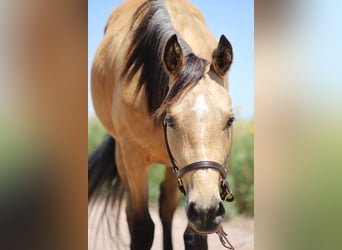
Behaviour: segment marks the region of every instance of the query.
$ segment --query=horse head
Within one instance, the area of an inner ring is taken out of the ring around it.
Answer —
[[[233,55],[231,45],[225,37],[221,36],[218,46],[212,53],[212,58],[211,62],[200,58],[184,50],[174,34],[167,42],[164,50],[163,59],[164,66],[170,77],[167,95],[163,104],[157,111],[157,117],[163,121],[166,146],[180,184],[186,196],[185,208],[189,224],[196,233],[211,233],[217,231],[225,215],[225,211],[222,200],[222,184],[228,171],[225,167],[230,155],[232,134],[231,126],[234,118],[231,106],[231,99],[224,84],[225,76],[231,65]]]

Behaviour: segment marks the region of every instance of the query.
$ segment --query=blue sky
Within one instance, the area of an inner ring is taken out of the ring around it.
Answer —
[[[218,40],[222,33],[227,37],[233,46],[234,60],[229,73],[230,81],[230,92],[233,102],[233,111],[238,114],[238,118],[250,118],[254,117],[254,0],[248,0],[241,1],[233,0],[215,0],[211,1],[201,0],[192,0],[192,2],[201,10],[205,17],[208,26]],[[112,10],[122,2],[122,0],[88,0],[88,69],[89,75],[91,66],[96,49],[103,37],[103,31],[108,17]],[[88,81],[88,117],[95,113],[94,112],[89,89],[89,79]]]

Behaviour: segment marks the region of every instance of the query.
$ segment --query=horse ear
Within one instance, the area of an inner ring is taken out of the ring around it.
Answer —
[[[182,68],[183,64],[183,52],[181,47],[177,39],[177,35],[174,34],[167,42],[165,48],[163,57],[163,61],[165,66],[167,70],[171,75],[175,77],[178,75]]]
[[[233,53],[231,44],[230,43],[227,38],[223,35],[221,35],[219,42],[218,47],[213,51],[212,56],[211,70],[213,70],[219,77],[223,77],[229,69],[231,65],[233,57]]]

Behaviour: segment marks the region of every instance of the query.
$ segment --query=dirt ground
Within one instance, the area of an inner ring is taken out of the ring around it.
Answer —
[[[129,249],[129,241],[130,237],[128,231],[126,220],[126,216],[123,208],[121,214],[119,228],[122,241],[120,247],[113,245],[111,238],[108,235],[108,226],[106,222],[101,224],[98,231],[96,242],[95,240],[96,230],[95,230],[101,209],[100,204],[89,212],[88,229],[88,250],[98,250]],[[236,250],[254,250],[254,218],[241,216],[237,216],[223,223],[223,227],[227,234],[229,240]],[[183,233],[186,227],[187,219],[183,208],[179,207],[176,211],[173,222],[173,246],[175,250],[184,249],[183,237]],[[162,228],[158,213],[158,209],[155,207],[151,207],[150,212],[155,225],[155,232],[152,250],[162,250]],[[221,244],[216,234],[212,234],[208,236],[208,245],[210,250],[215,249],[214,250],[225,249]]]

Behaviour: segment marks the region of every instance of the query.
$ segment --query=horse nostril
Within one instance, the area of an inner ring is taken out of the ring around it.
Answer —
[[[195,204],[194,202],[190,202],[190,203],[187,210],[188,219],[192,221],[195,221],[199,219],[199,213],[197,209],[195,208]]]
[[[216,216],[220,216],[224,217],[225,213],[225,209],[223,204],[221,201],[219,204],[216,212]]]

